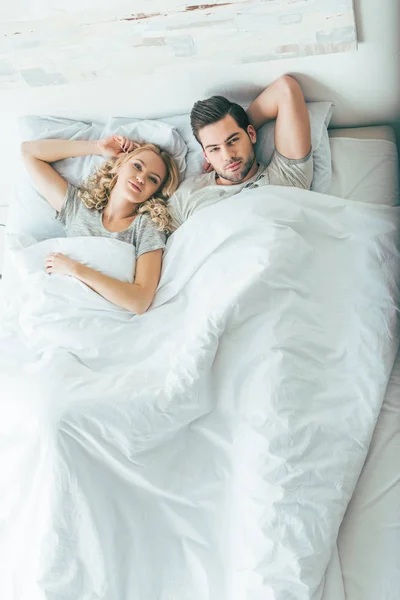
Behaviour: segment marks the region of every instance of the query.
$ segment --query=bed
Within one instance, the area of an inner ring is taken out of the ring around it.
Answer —
[[[324,600],[395,600],[400,586],[400,558],[397,550],[400,542],[400,478],[396,466],[400,442],[400,356],[396,361],[365,463],[342,523],[336,545],[321,587],[310,595],[290,596],[294,598],[316,598]],[[397,154],[392,131],[388,126],[337,130],[329,130],[333,169],[331,194],[356,201],[396,205],[398,201],[398,171]],[[240,587],[224,587],[216,571],[230,568],[230,563],[209,564],[199,532],[188,528],[187,542],[183,542],[178,554],[196,576],[187,581],[189,585],[196,581],[196,593],[178,586],[179,572],[163,573],[163,580],[168,590],[165,596],[160,593],[159,598],[174,600],[186,598],[212,599],[217,598],[252,600],[257,597],[259,581],[253,581],[254,595],[240,595]],[[219,445],[221,464],[214,463],[215,475],[223,477],[226,470],[223,430],[214,422],[215,430],[202,428],[202,413],[182,416],[182,427],[188,417],[193,419],[193,431],[199,440],[207,437]],[[148,439],[140,438],[142,447],[138,455],[130,457],[132,467],[136,469],[136,486],[141,482],[140,458],[145,455]],[[148,548],[143,537],[144,551],[148,552],[148,561],[158,565],[164,544],[168,549],[167,538],[161,538],[160,548]],[[138,536],[145,536],[147,528],[157,540],[156,525],[146,521],[143,513]],[[49,590],[58,591],[56,576],[62,563],[54,563],[52,575],[46,580]],[[210,486],[203,498],[195,498],[203,503],[203,516],[207,515],[207,505],[212,497],[215,481],[210,481]],[[215,576],[215,588],[210,588],[200,565],[201,560]],[[95,572],[97,594],[94,598],[109,598],[101,595],[104,585],[101,572]],[[165,466],[174,463],[176,449],[168,444],[165,455]],[[185,528],[181,513],[173,514],[173,509],[165,504],[165,508],[180,527]],[[186,554],[184,545],[190,541],[198,550],[192,555]],[[59,531],[59,538],[50,539],[48,553],[56,548],[62,537]],[[119,504],[112,507],[111,522],[118,523]],[[76,457],[81,456],[82,464],[87,458],[78,453],[79,437],[74,438]],[[247,459],[258,460],[245,443]],[[241,568],[244,572],[247,567],[247,557],[243,555],[240,559]],[[71,573],[72,580],[79,581],[79,569]],[[185,449],[185,438],[180,436],[178,448]],[[186,503],[185,510],[189,517],[194,505]],[[183,366],[191,377],[192,364],[188,363]],[[226,516],[221,510],[217,517],[223,522]],[[93,477],[96,478],[97,463],[93,463]],[[217,355],[216,362],[223,362],[224,355]],[[127,582],[126,590],[135,590],[132,579],[130,588]],[[90,496],[90,484],[82,493]],[[71,497],[78,490],[67,488]],[[226,543],[227,539],[215,539],[218,544]],[[204,521],[204,531],[213,524]],[[73,438],[73,427],[65,430]],[[99,552],[95,543],[89,551]],[[109,600],[126,600],[113,595]],[[64,548],[65,556],[69,557],[67,543]],[[177,496],[174,500],[177,509],[180,500]],[[193,483],[197,482],[196,473],[192,473]],[[85,600],[93,600],[91,595],[84,595]],[[60,478],[60,487],[68,484]],[[176,490],[184,483],[176,481]],[[85,497],[80,500],[85,511]],[[100,498],[96,510],[100,510],[101,504]],[[287,600],[284,594],[275,596]],[[87,532],[95,537],[97,532]],[[39,512],[38,523],[43,515]],[[88,553],[89,547],[81,550]],[[122,492],[124,483],[120,483]],[[99,420],[97,427],[102,427]]]
[[[338,540],[339,557],[335,556],[331,565],[332,572],[341,569],[346,600],[394,600],[398,597],[400,586],[400,485],[399,459],[400,443],[400,353],[396,359],[380,415],[365,464],[342,524]],[[357,200],[394,204],[398,202],[398,161],[393,128],[381,126],[350,129],[330,130],[333,167],[332,193]],[[332,575],[328,569],[328,578]]]

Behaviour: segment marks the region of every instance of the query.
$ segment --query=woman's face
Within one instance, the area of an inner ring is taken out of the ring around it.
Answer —
[[[116,186],[121,194],[129,201],[138,204],[144,202],[154,195],[159,189],[166,177],[167,173],[166,167],[161,157],[151,150],[144,150],[131,157],[120,167]]]

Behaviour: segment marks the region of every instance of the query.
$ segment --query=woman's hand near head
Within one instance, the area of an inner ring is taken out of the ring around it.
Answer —
[[[206,160],[203,165],[203,173],[211,173],[214,169],[212,165]]]
[[[128,153],[140,147],[141,144],[135,142],[124,136],[118,135],[113,135],[103,139],[97,141],[99,152],[103,157],[117,157],[125,153]]]

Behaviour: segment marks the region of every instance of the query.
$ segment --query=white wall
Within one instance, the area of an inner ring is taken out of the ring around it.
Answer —
[[[83,118],[100,118],[105,116],[118,115],[145,117],[189,112],[194,101],[216,92],[231,94],[235,98],[250,98],[284,72],[296,75],[303,87],[307,100],[332,99],[335,105],[332,122],[334,126],[386,123],[400,120],[400,0],[386,0],[379,2],[371,0],[355,0],[359,47],[358,51],[349,53],[324,55],[220,68],[217,63],[213,69],[199,64],[178,73],[173,69],[167,68],[163,74],[150,77],[136,77],[134,71],[121,78],[94,81],[83,84],[36,88],[20,94],[8,92],[2,93],[0,100],[3,115],[26,114],[53,114]]]

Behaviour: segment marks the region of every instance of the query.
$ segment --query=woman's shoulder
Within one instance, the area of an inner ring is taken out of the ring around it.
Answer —
[[[66,195],[75,196],[78,192],[80,189],[80,187],[76,185],[69,181],[67,181],[67,190]]]
[[[155,222],[151,218],[148,214],[139,214],[135,220],[136,222],[137,229],[142,232],[147,231],[145,232],[150,234],[154,232],[154,234],[164,238],[166,237],[166,233],[158,228]]]
[[[136,224],[137,227],[141,229],[148,228],[152,229],[156,229],[156,225],[148,214],[144,213],[145,214],[138,214],[135,220]]]

